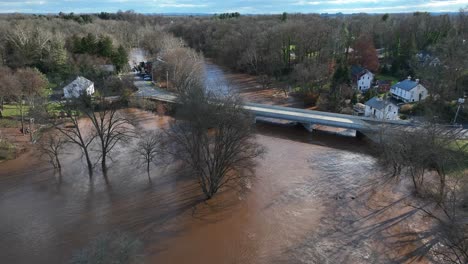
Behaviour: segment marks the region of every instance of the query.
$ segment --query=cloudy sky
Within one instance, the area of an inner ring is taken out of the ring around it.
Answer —
[[[468,0],[140,0],[25,0],[0,0],[0,13],[18,12],[35,13],[57,13],[61,11],[65,12],[86,13],[94,13],[102,11],[113,12],[120,10],[132,10],[142,13],[210,13],[235,12],[255,14],[291,12],[312,13],[357,13],[361,12],[376,13],[409,12],[420,11],[437,12],[458,11],[461,7],[468,7]]]

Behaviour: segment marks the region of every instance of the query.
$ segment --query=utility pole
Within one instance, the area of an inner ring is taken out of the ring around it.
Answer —
[[[452,124],[456,124],[457,116],[458,118],[459,111],[462,105],[463,103],[464,105],[465,99],[463,98],[459,98],[458,101],[458,107],[453,121]]]
[[[169,89],[169,72],[170,71],[166,70],[166,89]]]
[[[167,68],[166,73],[166,89],[169,89],[169,71]],[[158,57],[155,59],[160,62],[165,63],[167,66],[168,64],[168,63],[160,58]]]

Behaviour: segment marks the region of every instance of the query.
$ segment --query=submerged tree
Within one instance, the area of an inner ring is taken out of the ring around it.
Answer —
[[[100,156],[96,159],[101,162],[101,166],[104,178],[107,180],[107,161],[110,153],[118,143],[127,140],[132,134],[131,124],[119,111],[121,104],[119,100],[113,102],[109,101],[104,98],[99,98],[95,100],[88,96],[83,94],[79,98],[75,98],[66,103],[64,106],[67,111],[68,118],[54,126],[72,142],[81,148],[86,160],[90,177],[92,177],[94,164],[91,160],[90,151],[90,147],[94,140],[98,138],[99,146],[99,151]],[[89,119],[87,130],[85,129],[86,123],[86,119],[80,121],[81,116]],[[67,125],[67,122],[71,122],[71,125]]]
[[[63,149],[64,149],[66,143],[67,143],[64,137],[60,135],[53,135],[49,134],[41,143],[40,146],[40,150],[43,155],[46,155],[49,161],[55,169],[61,170],[62,166],[61,167],[60,157],[63,153]]]
[[[99,98],[97,103],[93,102],[82,110],[85,116],[91,120],[94,135],[98,139],[100,146],[100,158],[102,171],[105,178],[107,181],[107,160],[110,153],[119,142],[126,141],[131,136],[132,132],[131,126],[129,120],[127,119],[118,111],[120,107],[120,101],[114,102],[110,102],[103,98]]]
[[[168,147],[170,152],[192,170],[202,189],[207,199],[212,198],[220,188],[234,181],[240,183],[247,177],[251,175],[251,171],[255,166],[254,160],[263,154],[264,150],[255,140],[251,117],[243,108],[240,99],[236,96],[227,95],[219,96],[212,93],[208,93],[202,89],[192,89],[180,98],[181,104],[178,110],[178,119],[172,123],[168,132],[168,140],[174,144]]]
[[[83,107],[81,106],[82,102],[80,100],[76,99],[67,102],[64,106],[65,111],[67,115],[67,118],[55,120],[55,128],[71,143],[79,146],[86,161],[88,172],[90,179],[93,175],[93,169],[94,165],[91,159],[90,147],[92,143],[96,137],[96,135],[90,131],[89,126],[84,122],[80,122],[80,117],[79,110]]]
[[[422,191],[429,191],[429,185],[425,183],[425,178],[430,172],[434,172],[437,177],[438,183],[437,191],[440,202],[444,200],[446,195],[447,179],[451,168],[462,163],[464,156],[463,152],[461,148],[466,146],[460,146],[460,150],[455,147],[459,145],[459,140],[463,135],[463,129],[448,128],[434,123],[429,123],[424,126],[414,131],[399,131],[388,129],[388,131],[381,136],[382,143],[380,161],[387,167],[391,169],[393,176],[408,175],[413,183],[416,193],[422,194]]]
[[[149,181],[151,181],[150,172],[150,167],[151,163],[156,163],[158,155],[161,153],[162,139],[162,134],[158,132],[151,132],[140,135],[137,145],[134,150],[137,155],[141,161],[145,164],[148,177]]]

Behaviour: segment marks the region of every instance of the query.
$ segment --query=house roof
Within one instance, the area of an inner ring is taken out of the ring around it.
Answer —
[[[393,105],[397,106],[397,104],[391,99],[382,99],[376,96],[366,102],[365,105],[369,106],[373,108],[381,110],[388,106],[389,105]]]
[[[80,90],[85,89],[92,85],[93,83],[93,82],[81,76],[78,76],[76,79],[66,86],[65,85],[64,89],[69,90],[73,90],[75,89]]]
[[[408,91],[412,90],[414,88],[419,84],[418,82],[407,79],[406,80],[399,82],[391,87],[393,88],[392,89],[397,88],[404,89],[402,90]]]
[[[351,68],[351,73],[353,76],[357,76],[361,74],[362,72],[366,70],[366,69],[356,65],[353,65]]]
[[[355,65],[354,64],[351,68],[351,74],[353,77],[354,78],[358,79],[362,77],[364,75],[368,73],[369,73],[373,74],[370,71],[365,68]]]

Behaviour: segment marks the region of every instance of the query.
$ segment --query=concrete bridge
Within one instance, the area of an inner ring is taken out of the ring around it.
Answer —
[[[377,132],[381,127],[381,125],[402,126],[411,126],[412,124],[407,121],[396,121],[380,120],[358,116],[333,113],[287,107],[252,103],[245,103],[244,108],[253,114],[255,118],[260,117],[277,119],[295,122],[302,124],[307,130],[312,131],[316,125],[317,125],[356,130],[369,136]],[[155,100],[171,103],[177,103],[177,96],[173,93],[160,89],[149,86],[145,93],[138,92],[134,95],[141,97],[149,98]],[[140,89],[140,91],[146,91],[141,89]]]

